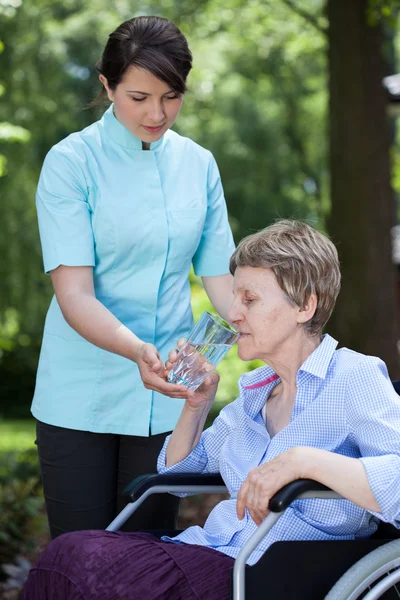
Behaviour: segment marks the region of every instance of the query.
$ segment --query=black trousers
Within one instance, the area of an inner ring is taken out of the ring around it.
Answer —
[[[63,533],[72,531],[90,529],[105,529],[130,499],[121,495],[122,491],[128,483],[139,475],[156,472],[157,457],[168,433],[146,437],[94,433],[53,426],[37,421],[37,441],[41,472],[51,537],[54,538]],[[149,497],[121,529],[125,531],[156,529],[172,530],[176,528],[180,499],[169,494],[158,494]]]

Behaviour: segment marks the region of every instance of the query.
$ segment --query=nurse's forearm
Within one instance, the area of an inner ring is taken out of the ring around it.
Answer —
[[[95,345],[110,352],[120,355],[137,362],[140,348],[145,344],[140,339],[117,319],[95,296],[92,267],[84,266],[75,267],[60,265],[59,267],[51,271],[50,274],[57,300],[63,315],[68,324],[84,338]]]
[[[59,304],[64,317],[68,324],[84,338],[93,344],[107,351],[120,355],[136,362],[139,355],[139,351],[144,342],[140,339],[124,325],[93,295],[80,292],[76,293],[64,294],[62,298],[58,298]]]
[[[293,450],[298,453],[299,462],[302,470],[301,477],[313,479],[329,487],[349,500],[367,510],[377,512],[382,512],[373,494],[363,465],[361,461],[355,458],[351,458],[327,451],[314,448],[300,447]]]
[[[226,275],[202,277],[203,284],[208,297],[216,311],[227,321],[228,316],[228,312],[231,306],[233,299],[233,276],[230,274],[224,274]]]
[[[155,346],[140,339],[124,325],[96,298],[93,281],[93,268],[86,266],[74,267],[61,265],[50,272],[50,274],[59,306],[67,323],[84,338],[93,344],[107,351],[120,355],[137,363],[141,378],[145,388],[156,391],[167,396],[178,398],[187,398],[188,390],[185,386],[172,384],[165,380],[163,363]]]

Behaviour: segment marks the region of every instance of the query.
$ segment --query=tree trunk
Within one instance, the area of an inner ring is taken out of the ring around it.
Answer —
[[[397,343],[398,338],[396,273],[391,254],[391,228],[395,223],[392,192],[390,184],[389,143],[389,128],[386,112],[386,97],[381,78],[386,74],[382,51],[382,34],[380,26],[368,26],[367,21],[367,0],[327,0],[329,26],[330,155],[331,197],[332,207],[328,227],[333,241],[337,244],[342,268],[342,289],[328,329],[339,340],[340,344],[361,352],[378,356],[386,362],[392,379],[400,376]]]

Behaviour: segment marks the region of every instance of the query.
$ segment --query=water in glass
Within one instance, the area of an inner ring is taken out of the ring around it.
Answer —
[[[177,361],[174,364],[168,375],[168,381],[177,384],[183,384],[191,390],[196,390],[207,377],[208,377],[218,364],[231,348],[231,344],[196,344],[192,342],[187,342],[180,350]]]

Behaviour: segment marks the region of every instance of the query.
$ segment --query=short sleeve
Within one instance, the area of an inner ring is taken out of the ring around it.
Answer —
[[[54,146],[46,157],[42,168],[36,196],[36,203],[45,272],[49,272],[60,265],[73,266],[94,266],[94,242],[91,221],[91,213],[88,201],[88,189],[81,163],[83,159],[70,148],[64,149]]]
[[[199,276],[215,276],[229,273],[229,261],[235,247],[234,241],[228,219],[227,209],[219,171],[214,157],[211,155],[208,172],[207,189],[207,193],[208,201],[206,218],[200,242],[193,259],[193,265],[195,274]]]

